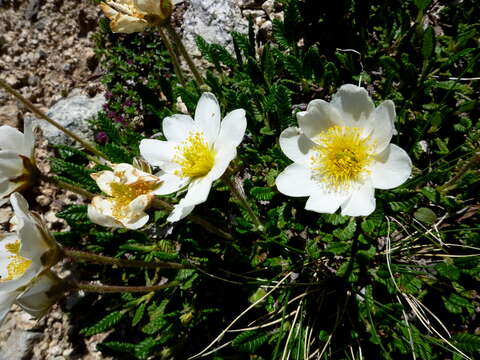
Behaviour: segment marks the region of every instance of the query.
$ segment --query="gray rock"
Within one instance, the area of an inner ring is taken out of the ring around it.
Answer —
[[[104,94],[99,94],[91,99],[85,95],[81,94],[80,90],[73,90],[69,97],[60,100],[51,107],[47,113],[47,115],[69,130],[83,138],[89,140],[93,139],[93,133],[89,125],[88,120],[95,116],[102,108],[106,101]],[[47,140],[52,144],[75,145],[74,140],[52,125],[43,120],[36,119],[34,122],[42,131]]]
[[[248,22],[242,16],[240,8],[237,0],[191,0],[190,5],[184,15],[183,22],[183,36],[186,48],[192,55],[199,55],[195,40],[195,35],[201,35],[208,43],[213,42],[225,46],[233,53],[233,47],[230,32],[235,31],[245,33],[248,31]]]
[[[31,354],[34,343],[40,340],[44,336],[38,332],[32,332],[21,330],[13,330],[10,335],[4,347],[0,351],[0,360],[20,360],[27,359],[31,358]]]

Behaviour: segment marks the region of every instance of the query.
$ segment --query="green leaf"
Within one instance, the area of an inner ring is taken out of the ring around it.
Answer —
[[[260,347],[262,345],[268,340],[269,336],[265,333],[261,331],[244,331],[233,340],[232,345],[239,350],[250,353],[255,353]]]
[[[61,211],[56,214],[57,217],[65,219],[69,224],[82,223],[90,223],[87,212],[87,205],[80,205],[75,204],[71,205],[68,205]]]
[[[86,336],[90,336],[104,332],[111,328],[121,320],[125,313],[124,311],[117,311],[113,312],[106,316],[96,324],[90,327],[82,329],[80,333]]]
[[[356,229],[356,222],[352,219],[347,226],[345,228],[341,229],[336,229],[333,231],[333,235],[339,239],[343,241],[349,240],[352,239],[355,233]]]
[[[260,200],[267,201],[272,199],[276,194],[276,193],[272,188],[264,187],[253,187],[250,191],[250,193],[256,200]]]
[[[429,225],[434,224],[437,220],[437,215],[430,209],[425,207],[421,207],[414,212],[414,217],[421,222]]]
[[[467,333],[463,333],[461,334],[456,334],[452,336],[452,339],[459,348],[464,351],[467,352],[474,354],[475,353],[480,353],[480,336],[472,334]]]
[[[435,50],[435,34],[433,29],[430,25],[425,31],[423,36],[422,53],[423,56],[425,60],[431,60],[431,58]]]
[[[135,314],[132,320],[132,326],[136,326],[140,321],[145,313],[146,303],[144,302],[136,309]]]
[[[427,7],[431,2],[433,0],[414,0],[414,4],[416,5],[419,10],[423,10],[427,8]]]
[[[461,272],[455,265],[446,263],[447,262],[441,262],[435,266],[435,270],[443,277],[452,281],[456,281],[460,279]]]

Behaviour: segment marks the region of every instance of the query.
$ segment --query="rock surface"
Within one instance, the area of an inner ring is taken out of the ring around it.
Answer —
[[[48,110],[47,115],[72,132],[80,135],[87,140],[93,138],[93,133],[89,125],[88,120],[95,116],[102,108],[106,101],[104,94],[98,94],[94,97],[90,98],[82,94],[80,90],[74,90],[70,96],[59,101]],[[52,144],[77,145],[74,141],[63,132],[44,120],[36,120],[33,123],[41,129],[46,139]]]
[[[208,42],[212,42],[226,46],[233,52],[233,47],[230,32],[235,31],[245,33],[248,29],[248,22],[243,18],[239,4],[237,0],[190,0],[188,8],[183,17],[183,38],[187,49],[193,55],[199,55],[195,40],[196,35],[200,35]]]

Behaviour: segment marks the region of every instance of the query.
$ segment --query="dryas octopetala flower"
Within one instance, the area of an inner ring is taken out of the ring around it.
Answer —
[[[88,208],[88,215],[91,221],[97,224],[108,227],[119,228],[137,229],[143,226],[148,222],[149,216],[144,211],[150,204],[161,185],[162,181],[157,177],[149,173],[141,171],[129,164],[123,163],[113,165],[113,171],[102,171],[91,175],[99,187],[109,197],[99,196],[95,196]]]
[[[18,130],[12,127],[5,125],[0,127],[0,206],[8,201],[8,196],[16,191],[21,191],[27,188],[33,183],[34,175],[36,171],[33,154],[34,148],[34,137],[31,123],[26,121],[23,134]]]
[[[187,115],[178,114],[165,118],[162,125],[164,135],[168,141],[148,139],[142,140],[140,144],[140,152],[147,162],[154,166],[158,166],[161,170],[157,175],[164,182],[159,190],[159,195],[173,193],[188,185],[188,191],[186,195],[176,206],[168,218],[170,222],[178,221],[188,215],[196,205],[206,201],[213,182],[222,176],[229,164],[236,157],[236,148],[242,141],[246,128],[246,118],[244,109],[238,109],[228,113],[222,121],[219,105],[215,96],[210,93],[203,93],[197,105],[194,119]]]
[[[40,219],[33,214],[29,212],[28,205],[24,198],[18,193],[13,193],[9,198],[15,214],[12,222],[15,228],[15,233],[8,233],[0,234],[0,323],[4,318],[11,305],[16,302],[32,315],[37,317],[42,315],[57,299],[60,292],[56,291],[62,282],[57,276],[50,272],[49,268],[55,264],[60,258],[60,249],[56,242],[43,225]]]
[[[100,5],[106,17],[111,20],[110,27],[113,32],[122,33],[128,33],[141,32],[150,26],[157,26],[166,22],[171,16],[173,9],[172,0],[116,0],[103,2]]]
[[[376,108],[365,89],[354,85],[343,85],[329,103],[322,100],[314,100],[309,103],[306,111],[297,113],[299,128],[291,127],[283,131],[280,137],[280,145],[283,152],[295,163],[288,166],[276,179],[276,184],[279,191],[288,196],[300,197],[309,196],[305,209],[322,213],[334,213],[340,206],[342,215],[357,216],[365,216],[374,211],[376,204],[373,189],[391,189],[404,183],[410,175],[412,165],[409,156],[403,149],[390,143],[394,130],[395,112],[394,103],[389,100],[385,101]]]

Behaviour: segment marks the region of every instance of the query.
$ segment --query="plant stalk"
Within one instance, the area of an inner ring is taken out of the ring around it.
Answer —
[[[87,199],[92,199],[95,195],[92,193],[84,189],[77,186],[54,178],[45,174],[38,172],[38,175],[41,180],[45,181],[57,186],[62,189],[68,190],[76,193],[86,198]]]
[[[187,218],[191,221],[201,226],[206,230],[211,233],[215,234],[225,239],[230,241],[234,240],[233,236],[225,231],[217,227],[206,220],[200,217],[193,215],[188,215]],[[152,206],[156,208],[162,208],[170,211],[174,208],[172,205],[158,198],[157,198],[152,201]]]
[[[157,29],[162,40],[169,53],[171,60],[173,65],[174,71],[179,81],[182,85],[184,88],[186,84],[184,75],[182,70],[180,66],[179,60],[176,53],[175,52],[170,41],[163,30],[161,26],[158,26]]]
[[[177,281],[173,281],[161,285],[145,286],[121,286],[103,285],[95,284],[87,282],[78,282],[74,283],[74,287],[78,289],[86,292],[105,293],[130,293],[147,292],[151,292],[177,286],[181,283]]]
[[[463,167],[461,167],[457,174],[444,184],[438,187],[437,186],[437,191],[445,193],[455,188],[458,185],[456,184],[465,174],[465,173],[478,164],[480,164],[480,153],[478,150],[467,162]]]
[[[137,260],[121,259],[100,255],[73,249],[63,249],[64,255],[79,262],[86,262],[98,264],[113,265],[120,267],[134,267],[138,268],[161,269],[180,269],[193,268],[190,266],[172,262],[158,261],[146,262]]]
[[[238,200],[247,212],[255,224],[257,230],[262,231],[264,230],[264,226],[251,207],[243,191],[235,181],[232,181],[231,176],[233,176],[232,172],[228,169],[223,176],[222,179],[229,188],[234,197]]]
[[[206,84],[205,83],[197,68],[192,59],[188,53],[180,37],[176,31],[173,27],[170,22],[166,22],[164,25],[166,29],[172,38],[174,42],[178,47],[180,52],[187,63],[196,81],[199,87]]]
[[[41,111],[27,99],[5,82],[4,80],[0,79],[0,86],[16,98],[21,102],[33,113],[38,117],[46,121],[60,130],[73,139],[79,143],[86,149],[87,149],[97,156],[102,158],[108,160],[107,156],[95,148],[95,146],[89,142],[83,139],[60,124]]]

